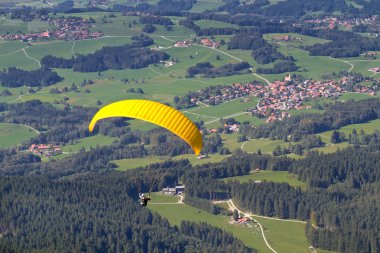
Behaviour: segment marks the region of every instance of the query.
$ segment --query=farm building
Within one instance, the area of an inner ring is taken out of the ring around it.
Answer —
[[[179,185],[174,187],[169,187],[163,188],[161,192],[163,193],[161,194],[168,195],[173,195],[171,196],[181,194],[185,191],[185,187],[183,185]]]

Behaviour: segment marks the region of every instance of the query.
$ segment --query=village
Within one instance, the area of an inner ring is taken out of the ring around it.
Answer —
[[[337,17],[329,17],[319,18],[310,20],[306,20],[303,22],[316,25],[316,28],[329,29],[333,29],[339,26],[351,31],[354,26],[364,25],[369,27],[369,31],[374,32],[377,37],[380,30],[380,27],[378,23],[378,17],[379,16],[375,15],[367,18],[354,18],[348,19]]]
[[[219,48],[221,44],[221,43],[216,41],[213,39],[206,38],[202,38],[199,42],[199,46],[200,45],[213,48]],[[188,47],[192,45],[193,44],[195,44],[188,40],[186,41],[180,41],[175,43],[174,46],[175,47]]]
[[[272,83],[263,90],[260,90],[259,95],[261,99],[256,108],[251,110],[254,115],[267,117],[266,123],[269,123],[277,120],[281,120],[286,117],[290,117],[290,114],[285,111],[292,110],[310,109],[310,106],[305,106],[303,102],[306,100],[322,98],[338,97],[347,92],[346,85],[351,79],[347,77],[343,77],[337,81],[330,80],[322,81],[309,80],[293,82],[291,76],[287,75],[283,81],[276,81]],[[372,95],[372,96],[376,94],[376,88],[360,85],[355,85],[352,92]]]
[[[93,23],[86,19],[78,17],[65,17],[53,18],[47,17],[45,21],[49,23],[49,27],[54,27],[51,32],[49,30],[38,32],[25,34],[21,33],[11,34],[0,34],[0,39],[11,40],[21,40],[27,42],[50,39],[67,40],[81,40],[85,39],[98,38],[104,35],[100,32],[93,32],[89,30],[93,27]]]
[[[49,145],[43,144],[33,144],[29,147],[29,151],[34,154],[40,156],[50,157],[51,156],[62,154],[62,150],[60,146],[56,145],[48,144]]]
[[[308,109],[312,106],[303,105],[305,101],[313,99],[324,98],[338,97],[345,93],[349,92],[367,94],[372,96],[376,94],[378,86],[367,86],[359,84],[354,85],[351,91],[347,90],[348,85],[352,80],[348,77],[343,77],[337,81],[331,80],[320,81],[310,80],[301,81],[292,79],[291,75],[286,75],[283,81],[276,81],[267,86],[256,82],[246,83],[236,83],[229,86],[223,86],[219,91],[219,95],[212,95],[205,98],[202,90],[191,94],[190,100],[194,105],[198,104],[215,105],[230,101],[234,99],[250,96],[255,96],[261,98],[256,106],[249,110],[254,115],[267,118],[266,121],[268,123],[290,117],[289,110],[297,110]],[[238,126],[232,125],[223,126],[234,132],[238,131]],[[249,98],[244,98],[243,102],[248,102]]]

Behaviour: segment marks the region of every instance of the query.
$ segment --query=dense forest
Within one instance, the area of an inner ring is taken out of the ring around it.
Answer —
[[[1,177],[0,182],[0,189],[2,201],[0,205],[1,213],[8,214],[1,217],[1,232],[0,247],[7,250],[1,252],[23,252],[27,251],[52,252],[77,252],[81,251],[92,252],[216,252],[235,252],[250,253],[255,251],[244,246],[242,242],[234,237],[229,233],[203,223],[199,224],[184,222],[178,227],[171,227],[166,219],[163,219],[138,205],[136,200],[137,190],[129,177],[121,173],[111,173],[107,175],[95,174],[71,180],[52,181],[44,177],[17,177],[11,178]]]
[[[28,71],[20,69],[14,67],[10,67],[2,72],[0,70],[0,82],[4,87],[8,87],[12,88],[24,86],[33,87],[39,87],[52,85],[59,82],[64,79],[55,72],[48,68],[43,67],[37,70]]]
[[[213,78],[225,76],[229,76],[242,74],[241,71],[250,68],[250,66],[248,62],[233,63],[229,63],[218,67],[213,66],[211,63],[207,62],[201,62],[203,63],[198,63],[194,66],[188,68],[187,71],[187,76],[190,77],[194,77],[199,74],[203,77],[208,78]]]
[[[118,70],[127,68],[136,69],[147,67],[151,64],[159,63],[160,61],[169,60],[169,55],[164,52],[156,51],[147,48],[143,48],[155,43],[152,39],[146,36],[142,35],[140,36],[135,36],[132,38],[135,42],[121,46],[105,47],[93,53],[84,55],[78,55],[69,59],[62,58],[49,55],[43,57],[41,61],[41,65],[53,68],[73,68],[74,71],[83,72],[95,72],[104,71],[110,69],[114,69]]]

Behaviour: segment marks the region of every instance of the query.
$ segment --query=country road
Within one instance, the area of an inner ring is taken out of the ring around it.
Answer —
[[[264,230],[262,226],[257,220],[253,218],[251,213],[246,213],[237,208],[233,202],[232,199],[229,199],[229,200],[225,202],[227,203],[231,211],[236,210],[234,209],[238,210],[238,212],[243,214],[245,217],[249,217],[255,222],[259,225],[261,233],[263,237],[265,243],[268,248],[274,253],[278,253],[277,251],[272,248],[267,239],[265,235]]]
[[[261,232],[262,235],[265,243],[270,250],[275,253],[280,253],[273,249],[272,247],[269,243],[265,235],[262,225],[254,218],[257,217],[265,219],[274,220],[284,222],[289,222],[306,224],[306,222],[304,221],[288,219],[283,219],[270,217],[258,215],[248,212],[244,212],[240,209],[236,207],[236,206],[231,199],[228,200],[222,201],[215,201],[213,202],[214,204],[219,203],[227,203],[229,207],[230,210],[232,211],[236,209],[240,213],[241,213],[246,217],[250,217],[255,222],[259,225]],[[317,253],[317,251],[313,246],[309,246],[309,250],[313,253]]]

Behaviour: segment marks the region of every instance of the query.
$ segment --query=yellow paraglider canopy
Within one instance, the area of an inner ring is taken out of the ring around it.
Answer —
[[[198,155],[202,149],[202,137],[198,128],[185,115],[169,106],[154,101],[144,100],[124,100],[122,101],[114,102],[100,109],[94,116],[89,125],[89,131],[92,132],[98,120],[113,117],[127,117],[134,118],[150,122],[156,124],[165,128],[172,132],[187,142],[193,149],[196,155]]]

